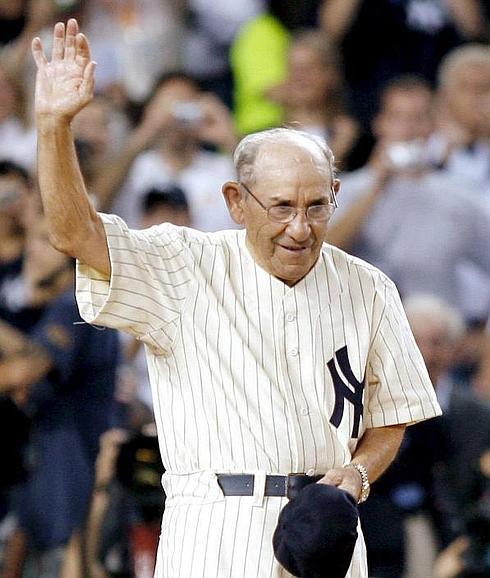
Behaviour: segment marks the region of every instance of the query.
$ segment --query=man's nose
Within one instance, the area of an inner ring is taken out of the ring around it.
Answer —
[[[290,237],[296,241],[299,242],[306,240],[310,234],[310,224],[306,215],[305,211],[298,210],[297,214],[290,223],[288,223],[287,231]]]

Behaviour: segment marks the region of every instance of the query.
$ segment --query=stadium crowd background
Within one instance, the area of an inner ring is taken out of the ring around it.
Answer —
[[[36,185],[36,140],[32,114],[34,75],[29,42],[38,34],[48,46],[53,22],[75,16],[89,38],[97,65],[96,97],[72,124],[81,166],[89,191],[99,209],[122,215],[132,227],[146,227],[164,220],[209,231],[233,226],[221,196],[221,184],[235,176],[230,154],[242,134],[285,124],[326,138],[334,152],[343,186],[329,241],[379,266],[396,281],[445,415],[409,429],[398,459],[361,509],[373,578],[439,578],[490,576],[490,23],[490,5],[484,0],[147,0],[12,0],[0,3],[0,574],[5,578],[150,577],[163,502],[149,388],[142,347],[126,337],[81,324],[73,297],[74,264],[48,245]]]

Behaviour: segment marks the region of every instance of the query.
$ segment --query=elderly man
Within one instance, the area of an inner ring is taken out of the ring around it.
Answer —
[[[53,244],[78,259],[78,302],[86,321],[128,331],[146,344],[162,458],[166,468],[163,483],[167,497],[155,576],[193,578],[198,576],[270,578],[290,575],[273,559],[272,536],[279,514],[291,494],[288,490],[296,480],[336,485],[359,501],[366,500],[370,485],[390,463],[399,447],[406,424],[437,416],[440,410],[393,285],[380,271],[323,243],[339,186],[334,176],[332,152],[311,136],[281,128],[247,137],[236,149],[235,160],[239,181],[224,183],[223,192],[232,218],[245,229],[206,233],[166,223],[143,231],[131,231],[119,217],[97,214],[89,202],[78,168],[69,122],[91,99],[95,65],[90,59],[89,44],[73,20],[55,25],[52,61],[46,59],[39,39],[33,40],[33,52],[37,65],[36,106],[39,140],[39,180]],[[347,577],[365,578],[367,573],[363,540],[358,538]]]

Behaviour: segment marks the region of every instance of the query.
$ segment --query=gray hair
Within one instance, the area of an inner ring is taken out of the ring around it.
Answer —
[[[452,343],[458,340],[463,334],[465,330],[465,326],[462,315],[453,307],[443,300],[436,296],[428,294],[414,294],[405,299],[403,304],[407,317],[410,321],[416,318],[426,319],[428,323],[435,321],[442,324],[444,326],[447,339]]]
[[[237,146],[234,153],[233,159],[238,180],[254,184],[254,166],[259,149],[265,144],[289,141],[290,143],[309,148],[314,145],[324,158],[333,180],[336,174],[334,155],[324,139],[297,129],[280,127],[249,134],[242,139]]]
[[[452,80],[454,73],[469,66],[476,65],[480,66],[485,65],[490,66],[490,46],[482,44],[472,43],[452,50],[442,60],[438,70],[438,85],[442,87],[448,85]]]

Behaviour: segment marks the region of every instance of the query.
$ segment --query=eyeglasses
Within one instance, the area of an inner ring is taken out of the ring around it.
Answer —
[[[338,206],[335,192],[333,187],[331,187],[331,200],[326,204],[312,205],[303,210],[292,206],[284,205],[274,205],[270,207],[266,207],[252,192],[242,181],[240,184],[267,213],[269,219],[272,221],[285,224],[293,221],[299,212],[304,212],[306,217],[309,222],[326,222],[332,215],[334,211]]]

